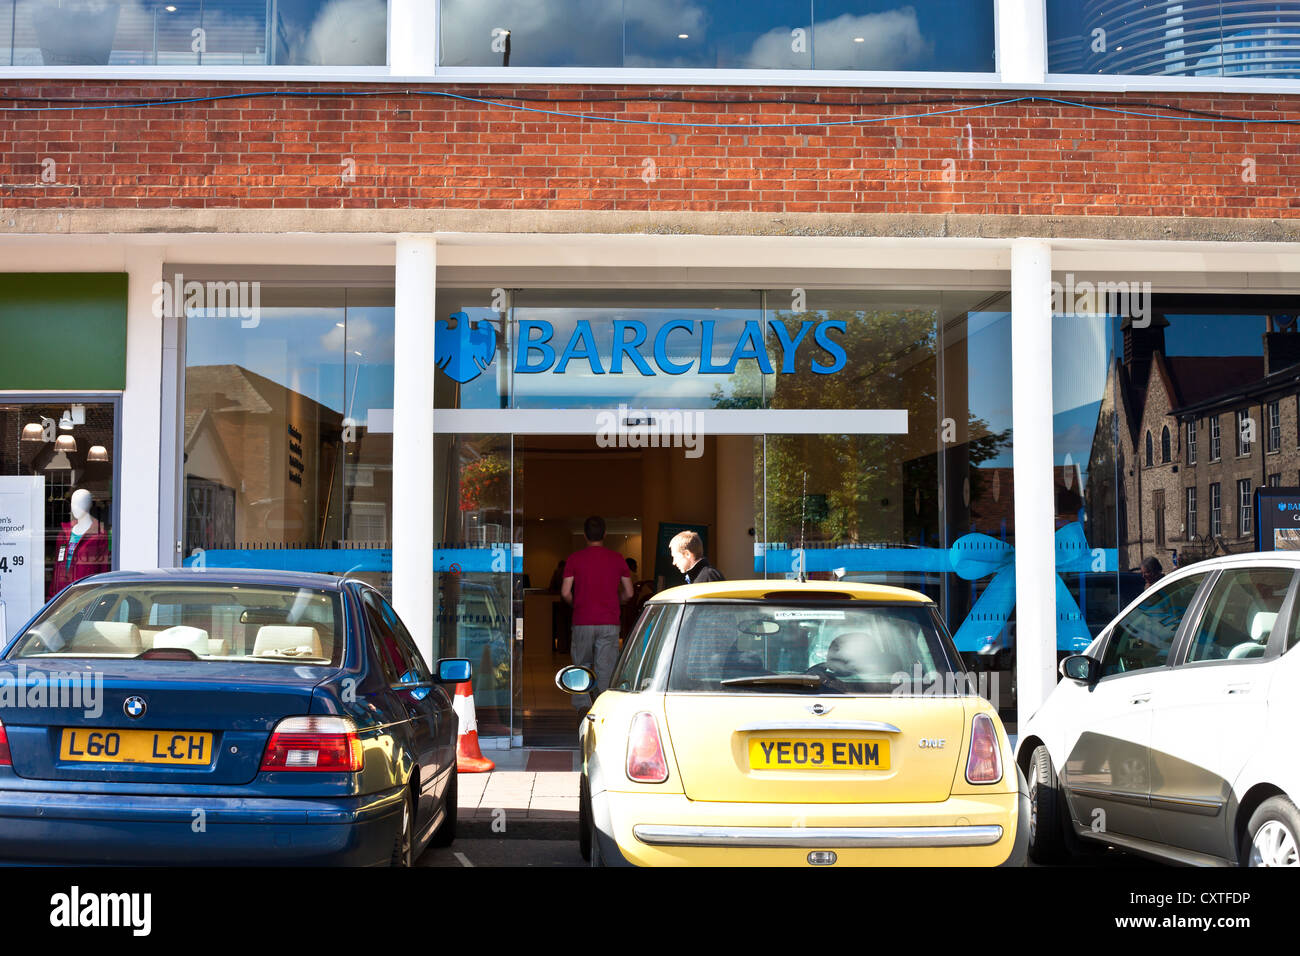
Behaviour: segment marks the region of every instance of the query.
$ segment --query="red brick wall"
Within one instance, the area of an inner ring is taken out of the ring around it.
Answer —
[[[242,100],[134,109],[0,113],[0,207],[63,208],[458,208],[860,213],[1290,217],[1299,202],[1300,168],[1290,160],[1300,142],[1300,127],[1144,119],[1046,103],[1022,103],[921,119],[892,120],[872,126],[733,131],[590,123],[358,85],[349,91],[381,95]],[[444,87],[459,94],[592,99],[614,95],[726,99],[728,103],[578,102],[552,104],[559,110],[678,122],[759,124],[844,119],[860,114],[899,116],[952,107],[951,98],[1006,99],[1016,94],[980,92],[531,86],[516,88]],[[5,106],[32,106],[21,98],[168,98],[273,88],[237,84],[82,83],[21,81],[4,88]],[[1152,103],[1262,118],[1300,119],[1300,100],[1269,96],[1055,94],[1059,97],[1153,112]]]

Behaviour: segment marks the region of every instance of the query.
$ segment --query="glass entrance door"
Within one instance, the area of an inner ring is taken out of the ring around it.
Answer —
[[[437,589],[434,624],[434,648],[437,657],[467,657],[472,663],[472,679],[479,738],[486,746],[509,747],[522,734],[517,682],[513,679],[519,653],[515,634],[523,609],[522,547],[516,536],[515,500],[520,488],[510,434],[446,434],[435,436],[435,529],[434,576]]]

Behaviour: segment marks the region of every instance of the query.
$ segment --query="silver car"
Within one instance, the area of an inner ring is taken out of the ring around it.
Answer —
[[[1029,783],[1031,800],[1030,857],[1039,862],[1059,860],[1090,845],[1109,845],[1164,860],[1197,865],[1300,866],[1299,763],[1295,759],[1294,732],[1300,724],[1300,653],[1296,653],[1300,553],[1269,552],[1210,559],[1173,572],[1129,605],[1084,651],[1061,662],[1062,681],[1020,732],[1016,758]]]

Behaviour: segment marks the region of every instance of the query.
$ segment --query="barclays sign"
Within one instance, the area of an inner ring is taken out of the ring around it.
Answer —
[[[585,362],[593,375],[638,373],[642,376],[734,373],[740,360],[753,360],[764,374],[792,374],[800,347],[819,349],[810,366],[815,374],[832,374],[844,368],[847,358],[843,347],[830,333],[846,333],[846,323],[841,320],[803,321],[794,333],[778,320],[767,323],[783,350],[779,370],[775,368],[765,348],[763,322],[748,320],[734,342],[721,343],[729,358],[723,363],[714,360],[718,337],[716,320],[696,321],[678,318],[662,323],[651,337],[645,321],[616,319],[611,322],[612,337],[601,344],[590,320],[578,320],[564,344],[556,340],[552,322],[525,318],[518,323],[518,339],[513,371],[517,374],[565,374],[571,363]],[[465,311],[451,315],[456,325],[440,319],[436,324],[436,365],[455,381],[465,384],[477,377],[492,364],[496,351],[496,332],[487,321],[473,325]]]

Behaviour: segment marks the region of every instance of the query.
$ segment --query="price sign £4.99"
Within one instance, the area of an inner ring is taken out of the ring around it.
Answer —
[[[43,605],[44,581],[44,478],[40,476],[0,477],[0,600],[3,604],[4,637],[6,641]]]

